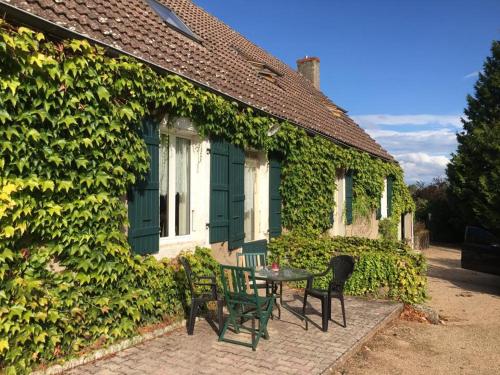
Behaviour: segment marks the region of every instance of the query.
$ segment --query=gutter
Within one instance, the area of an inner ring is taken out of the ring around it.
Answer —
[[[237,102],[241,105],[251,107],[268,116],[274,117],[279,120],[288,122],[302,129],[311,134],[321,136],[341,146],[354,148],[367,153],[377,158],[391,162],[398,162],[394,159],[389,159],[364,150],[334,138],[319,131],[311,129],[278,115],[268,113],[261,109],[244,102],[240,99],[234,97],[227,93],[216,90],[205,84],[182,74],[182,73],[171,71],[157,64],[139,57],[86,35],[69,29],[41,17],[33,14],[0,0],[0,13],[3,14],[3,18],[7,19],[36,28],[58,38],[85,39],[104,48],[113,55],[125,55],[140,61],[149,66],[157,72],[177,75],[210,92],[220,95]]]

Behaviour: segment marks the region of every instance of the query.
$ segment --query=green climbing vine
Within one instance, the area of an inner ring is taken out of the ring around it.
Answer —
[[[334,204],[335,172],[338,168],[355,169],[354,190],[356,207],[360,214],[376,207],[381,195],[383,177],[389,174],[395,176],[393,205],[394,215],[412,209],[412,202],[404,183],[401,169],[397,164],[384,162],[365,153],[341,147],[323,138],[310,136],[303,130],[283,121],[276,137],[268,137],[268,131],[278,120],[202,89],[175,75],[161,75],[130,57],[109,57],[103,49],[82,40],[50,41],[42,34],[23,27],[14,27],[0,19],[0,371],[4,368],[7,373],[26,372],[35,365],[63,358],[96,343],[107,343],[134,334],[140,325],[171,319],[182,312],[185,288],[170,262],[131,255],[124,228],[127,224],[126,208],[123,199],[127,191],[148,169],[147,151],[139,133],[142,119],[146,116],[161,117],[165,115],[191,117],[202,137],[220,136],[237,145],[269,151],[280,151],[284,157],[282,194],[284,203],[283,218],[286,227],[308,226],[325,230],[328,226],[328,215]],[[196,252],[204,268],[213,268],[213,260],[205,249]]]
[[[391,217],[391,221],[398,222],[402,213],[414,211],[414,203],[404,182],[402,170],[398,164],[385,161],[355,149],[342,147],[322,137],[317,136],[313,137],[306,134],[304,130],[289,126],[285,126],[282,132],[278,133],[276,145],[285,155],[285,162],[283,166],[283,180],[281,188],[283,199],[283,218],[284,226],[290,229],[308,227],[324,231],[331,227],[330,214],[335,205],[334,195],[336,187],[335,181],[337,170],[341,169],[354,171],[353,193],[354,197],[354,212],[357,217],[364,217],[370,215],[380,204],[384,186],[384,179],[389,176],[394,177],[392,204],[393,209]]]

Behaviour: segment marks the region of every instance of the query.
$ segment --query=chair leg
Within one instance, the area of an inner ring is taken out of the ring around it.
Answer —
[[[344,298],[343,294],[340,294],[340,297],[339,297],[341,305],[342,312],[343,318],[343,326],[346,327],[346,315],[345,311]]]
[[[303,304],[302,313],[304,316],[306,311],[307,297],[307,290],[305,290],[304,293],[304,297]]]
[[[219,300],[221,299],[217,300],[217,306],[218,324],[219,331],[218,334],[220,335],[222,331],[223,323],[223,300]]]
[[[332,320],[333,322],[332,317],[332,300],[333,299],[329,298],[328,303],[329,306],[328,311],[329,320]]]
[[[191,305],[187,330],[188,331],[188,335],[193,335],[194,328],[198,305],[197,301],[193,299]]]
[[[280,295],[279,293],[280,297],[279,297],[280,299],[280,303],[282,306],[283,302],[283,284],[284,283],[280,282],[279,287],[280,291]]]
[[[251,332],[252,342],[252,350],[255,351],[256,349],[256,331],[255,322],[255,318],[256,317],[252,316],[252,328]]]
[[[322,330],[325,332],[327,332],[328,328],[328,306],[329,304],[327,299],[323,298],[321,299],[322,309]]]

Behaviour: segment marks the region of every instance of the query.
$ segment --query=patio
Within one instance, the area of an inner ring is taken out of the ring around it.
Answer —
[[[333,320],[327,333],[321,332],[320,304],[318,300],[312,300],[308,308],[308,316],[311,320],[308,331],[304,330],[304,323],[283,308],[281,320],[274,319],[268,323],[270,340],[260,340],[256,353],[249,348],[217,341],[217,336],[212,327],[204,320],[197,321],[193,336],[187,336],[185,329],[179,329],[131,348],[124,350],[104,359],[72,369],[66,373],[74,375],[99,374],[229,374],[321,374],[338,364],[351,354],[378,330],[398,315],[402,305],[393,302],[368,300],[349,296],[346,300],[347,320],[347,329],[334,322],[342,322],[339,301],[333,301]],[[284,299],[293,307],[299,309],[302,301],[302,295],[292,290],[285,290]]]

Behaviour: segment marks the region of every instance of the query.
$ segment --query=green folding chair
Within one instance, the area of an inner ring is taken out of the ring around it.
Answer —
[[[251,267],[242,267],[221,265],[221,276],[227,309],[229,313],[218,340],[245,346],[250,347],[255,351],[258,343],[261,337],[268,338],[267,325],[273,309],[274,299],[272,296],[259,296],[255,276],[255,270]],[[239,334],[241,329],[251,332],[251,343],[228,338],[225,337],[228,329],[231,326],[235,333]],[[242,322],[251,320],[251,327],[244,326]],[[257,321],[258,327],[255,326]]]
[[[267,255],[262,252],[248,252],[244,253],[237,253],[237,267],[250,267],[254,268],[265,267],[267,264]]]

